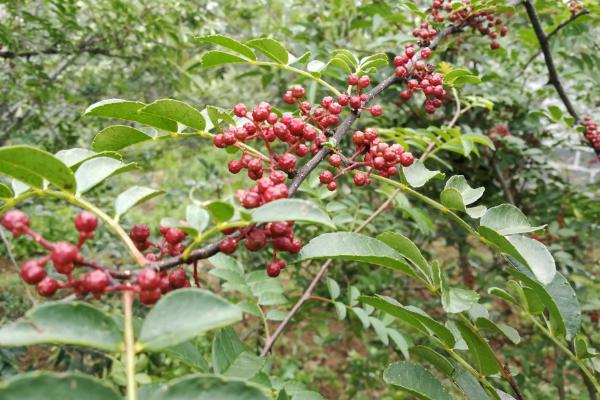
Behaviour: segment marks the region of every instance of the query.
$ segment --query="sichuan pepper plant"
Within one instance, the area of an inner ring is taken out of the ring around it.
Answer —
[[[596,354],[582,329],[578,297],[538,235],[546,225],[536,226],[513,204],[478,204],[486,189],[469,185],[469,171],[448,177],[428,162],[450,152],[463,154],[493,151],[507,131],[497,126],[490,135],[461,133],[456,126],[470,108],[486,107],[485,100],[460,96],[464,85],[479,80],[470,70],[432,61],[438,47],[454,35],[466,40],[480,41],[472,32],[488,37],[490,49],[498,50],[509,30],[505,23],[514,9],[485,2],[434,0],[412,33],[414,40],[397,47],[392,55],[377,53],[359,59],[351,50],[337,49],[325,63],[306,54],[296,58],[280,42],[265,37],[242,42],[224,35],[198,36],[197,41],[225,47],[202,54],[201,65],[206,68],[235,64],[281,69],[319,89],[319,97],[311,103],[306,85],[292,82],[281,96],[248,107],[242,100],[228,108],[207,105],[201,110],[182,101],[167,98],[148,103],[131,100],[111,99],[92,104],[83,115],[124,120],[97,133],[90,147],[66,149],[54,154],[24,144],[0,148],[0,172],[13,182],[0,185],[2,225],[14,238],[27,237],[38,245],[39,255],[22,263],[19,276],[48,301],[31,309],[23,318],[0,327],[0,346],[24,346],[47,343],[87,347],[123,362],[126,380],[113,385],[86,374],[38,372],[19,374],[0,386],[0,398],[79,398],[120,399],[124,392],[128,399],[216,398],[221,399],[288,399],[321,398],[320,394],[278,377],[272,363],[277,356],[273,346],[305,302],[316,299],[333,305],[341,320],[353,314],[366,329],[371,327],[384,345],[394,341],[405,359],[380,369],[382,380],[395,389],[426,399],[525,399],[516,363],[495,344],[506,340],[524,346],[518,331],[489,313],[483,299],[496,298],[556,347],[575,366],[592,399],[599,391]],[[232,197],[189,203],[185,216],[165,215],[158,226],[121,224],[121,217],[131,209],[165,192],[136,185],[117,196],[111,212],[94,204],[85,194],[115,175],[132,171],[137,163],[123,161],[122,150],[136,144],[178,139],[201,140],[230,155],[228,173],[244,175],[245,186]],[[410,237],[391,231],[370,235],[360,233],[401,195],[425,205],[501,260],[502,268],[496,272],[501,285],[477,291],[454,282],[436,259],[428,259]],[[330,299],[312,295],[332,264],[343,267],[347,263],[362,263],[400,273],[426,294],[436,309],[428,310],[400,302],[393,288],[364,294],[351,286],[344,302],[339,283],[328,278]],[[386,105],[378,102],[383,93],[396,92],[398,102],[416,104],[428,114],[448,112],[451,117],[423,135],[400,134],[378,123]],[[27,201],[61,200],[79,209],[73,223],[78,239],[75,243],[45,236],[31,227],[36,217],[18,209]],[[361,224],[348,229],[328,211],[327,197],[310,196],[322,186],[327,192],[380,190],[388,196]],[[166,381],[138,385],[136,370],[143,355],[172,357],[183,361],[193,373]],[[285,296],[279,279],[299,273],[303,265],[316,259],[324,262],[292,308],[282,315],[278,300]],[[106,265],[84,249],[100,229],[107,229],[119,239],[130,255]],[[597,151],[598,127],[590,118],[579,119],[558,77],[551,82],[585,135],[581,136]],[[258,347],[253,351],[230,326],[248,318],[259,320]],[[247,272],[232,256],[242,251],[267,254],[269,261]],[[210,290],[200,264],[204,259],[209,261],[224,290],[236,295],[226,299],[221,290]],[[208,332],[213,337],[210,366],[194,345],[193,339]],[[551,59],[533,4],[524,2],[547,61]],[[123,310],[109,310],[101,305],[113,296],[121,296]],[[134,300],[149,308],[142,319],[134,314]],[[419,344],[409,348],[406,338],[410,333]],[[445,182],[442,191],[429,186],[436,180]],[[557,74],[551,62],[547,62],[550,75]]]

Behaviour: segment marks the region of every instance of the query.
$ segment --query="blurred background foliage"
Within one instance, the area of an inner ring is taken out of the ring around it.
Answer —
[[[127,1],[56,0],[52,1],[6,0],[0,3],[0,144],[30,143],[54,152],[68,147],[88,147],[95,133],[107,124],[105,120],[80,117],[87,106],[106,97],[148,102],[170,96],[202,108],[208,104],[228,108],[239,101],[250,105],[263,100],[281,105],[280,93],[300,78],[286,71],[237,65],[204,70],[198,60],[211,45],[194,41],[197,35],[221,33],[243,40],[267,35],[283,42],[296,57],[310,50],[312,59],[326,60],[333,49],[346,48],[362,56],[382,51],[393,56],[410,36],[427,4],[422,1],[291,0],[203,1],[177,0]],[[475,72],[483,82],[462,87],[460,97],[476,96],[489,107],[472,107],[457,121],[460,131],[488,136],[495,142],[495,151],[478,145],[477,151],[441,152],[429,163],[447,173],[464,174],[473,187],[485,186],[484,204],[493,205],[507,200],[522,209],[534,225],[548,223],[548,230],[541,238],[557,259],[558,269],[567,274],[576,289],[584,311],[584,330],[598,343],[600,227],[600,173],[583,181],[564,169],[578,153],[592,172],[595,166],[581,142],[581,135],[562,114],[553,88],[547,84],[546,71],[536,38],[520,5],[504,17],[510,30],[499,51],[491,51],[488,41],[467,31],[446,41],[434,55],[434,62],[443,61]],[[307,304],[275,348],[275,371],[285,378],[298,380],[330,399],[400,399],[381,382],[381,367],[403,356],[393,343],[385,347],[374,330],[365,330],[355,317],[339,322],[334,308],[325,302]],[[119,176],[94,191],[95,203],[108,207],[115,195],[133,183],[164,189],[168,194],[129,214],[124,225],[144,222],[156,227],[163,216],[181,217],[192,198],[200,201],[233,195],[244,179],[227,173],[225,166],[231,155],[215,151],[206,140],[194,138],[146,144],[125,151],[126,158],[140,162],[146,171]],[[366,228],[369,235],[392,229],[412,238],[431,259],[437,259],[454,280],[481,290],[494,285],[503,262],[469,240],[433,211],[399,196],[389,209]],[[583,1],[590,14],[577,19],[552,37],[551,47],[567,90],[582,114],[600,117],[600,6],[595,0]],[[579,399],[586,390],[570,369],[563,371],[559,354],[525,322],[495,300],[492,309],[518,329],[526,345],[497,344],[520,373],[517,377],[527,398],[556,399],[566,387],[567,398]],[[74,348],[38,347],[15,351],[0,349],[0,376],[36,368],[78,369],[119,380],[123,377],[121,363]],[[425,308],[438,306],[416,287],[389,271],[345,262],[331,269],[329,275],[346,292],[351,285],[363,292],[390,294],[403,303],[414,302]],[[419,130],[446,125],[454,112],[453,102],[430,117],[415,100],[401,104],[397,90],[390,90],[379,100],[386,112],[376,123],[389,130],[389,136],[411,145],[418,155]],[[304,192],[320,200],[343,228],[351,229],[361,223],[388,195],[377,190],[360,190],[349,185],[332,194],[315,187],[314,176]],[[0,320],[19,317],[37,299],[18,281],[11,256],[18,262],[39,250],[29,241],[19,238],[3,248],[0,263]],[[36,228],[52,239],[76,237],[70,221],[77,211],[63,204],[49,202],[26,205]],[[279,305],[284,311],[302,292],[319,266],[314,263],[290,267],[282,279],[288,303]],[[174,376],[187,367],[174,361],[149,358],[138,365],[141,384],[154,378]],[[567,2],[557,0],[535,0],[547,33],[571,16]],[[121,250],[104,230],[88,251],[108,260],[118,260]],[[237,257],[248,270],[263,268],[267,255],[238,252]],[[344,74],[329,69],[323,79],[342,89]],[[255,321],[247,321],[239,336],[254,340]],[[306,82],[309,96],[317,100],[322,93],[312,82]],[[208,274],[204,272],[207,285],[219,291],[218,280]],[[428,186],[432,195],[442,190],[441,182]],[[373,78],[377,80],[391,71],[383,67]],[[328,297],[326,286],[320,285],[316,294]],[[200,338],[197,344],[206,350],[209,340]],[[360,127],[374,122],[370,118],[361,118]],[[300,236],[307,241],[316,233],[309,231]],[[549,111],[558,104],[560,115]]]

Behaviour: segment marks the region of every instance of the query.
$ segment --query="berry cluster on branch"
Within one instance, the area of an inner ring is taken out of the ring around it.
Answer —
[[[404,150],[402,145],[395,143],[391,145],[381,141],[376,130],[372,128],[368,128],[363,131],[355,131],[352,137],[352,141],[355,146],[355,152],[348,158],[336,152],[329,156],[328,161],[329,165],[337,169],[336,175],[329,170],[325,170],[320,173],[319,178],[321,183],[327,185],[328,190],[332,191],[336,190],[337,186],[336,180],[344,174],[358,169],[362,167],[367,171],[355,171],[353,181],[356,186],[363,186],[371,182],[371,175],[375,170],[379,175],[387,178],[398,173],[397,164],[407,167],[414,163],[414,156],[409,152]]]
[[[31,229],[29,217],[20,210],[11,210],[2,217],[0,224],[15,236],[28,235],[48,251],[45,256],[25,261],[20,268],[20,276],[27,284],[35,285],[39,296],[51,297],[61,290],[70,290],[80,297],[90,294],[98,299],[105,293],[127,290],[137,292],[140,303],[148,305],[155,303],[163,294],[175,289],[191,286],[186,270],[180,267],[169,271],[157,271],[151,268],[142,269],[133,283],[124,283],[119,280],[129,280],[132,276],[127,273],[109,269],[101,265],[85,259],[81,252],[81,248],[87,240],[94,238],[99,219],[91,212],[83,211],[76,216],[74,224],[80,236],[77,244],[61,241],[53,243],[47,240],[39,233]],[[160,231],[163,238],[158,244],[150,240],[150,230],[145,224],[133,226],[130,236],[137,248],[144,251],[155,247],[159,252],[148,251],[145,256],[148,261],[159,261],[167,255],[178,256],[185,247],[182,242],[187,234],[176,228],[161,227]],[[194,283],[199,286],[196,268],[194,268]],[[50,264],[54,273],[48,273]]]
[[[394,74],[384,79],[368,93],[360,92],[371,84],[369,76],[348,76],[348,83],[356,89],[354,94],[350,90],[334,99],[328,96],[316,107],[303,100],[304,89],[295,85],[284,96],[284,102],[298,105],[299,113],[277,115],[268,103],[260,103],[250,113],[242,103],[234,107],[234,115],[249,120],[241,127],[233,127],[214,137],[215,147],[237,146],[242,152],[242,158],[228,168],[234,173],[247,169],[249,178],[257,182],[256,186],[238,194],[241,204],[253,208],[275,199],[292,196],[305,178],[330,154],[334,168],[337,163],[335,154],[340,157],[340,168],[345,168],[352,157],[344,158],[340,153],[332,154],[332,144],[338,143],[350,131],[360,112],[367,109],[374,118],[383,114],[379,105],[365,106],[387,88],[402,81]],[[107,291],[130,290],[137,293],[142,304],[152,304],[168,291],[191,285],[186,272],[181,266],[194,263],[194,283],[198,284],[195,262],[221,252],[232,253],[243,239],[248,250],[263,248],[269,243],[273,244],[274,259],[267,267],[267,274],[277,276],[286,263],[278,257],[277,252],[298,252],[303,244],[293,234],[291,222],[278,222],[223,231],[225,238],[192,251],[187,258],[182,256],[185,234],[176,228],[160,228],[164,239],[157,243],[150,242],[150,229],[140,226],[134,227],[130,235],[135,245],[143,251],[154,248],[144,255],[149,262],[146,268],[136,271],[120,271],[108,268],[84,259],[79,251],[85,240],[92,238],[97,222],[95,215],[85,212],[76,220],[80,238],[78,245],[51,243],[29,229],[29,218],[19,210],[6,213],[0,222],[16,236],[27,233],[52,253],[41,260],[33,260],[22,274],[28,283],[38,285],[38,291],[45,296],[52,296],[57,290],[70,288],[78,295],[91,294],[98,298]],[[389,175],[398,163],[405,165],[412,163],[412,155],[397,145],[385,145],[370,129],[365,129],[365,138],[361,145],[359,132],[354,139],[356,159],[362,155],[362,166],[368,170],[355,172],[357,185],[367,184],[370,168]],[[428,45],[432,51],[443,37],[461,31],[462,25],[453,24],[438,33]],[[253,139],[261,140],[269,152],[269,158],[239,144]],[[309,151],[313,157],[296,170],[297,157],[304,157]],[[46,266],[50,260],[58,273],[48,277]],[[73,273],[75,267],[89,268],[84,273]],[[349,110],[348,115],[341,120],[340,115],[345,108]],[[243,201],[249,193],[253,193],[248,201]],[[287,177],[292,180],[284,189]],[[378,157],[384,157],[383,165]],[[280,153],[273,151],[276,146]]]
[[[481,10],[475,11],[473,6],[470,0],[463,0],[461,5],[455,9],[452,5],[459,4],[450,0],[434,0],[430,12],[435,22],[440,23],[447,19],[453,23],[471,26],[473,30],[478,31],[481,35],[488,36],[492,41],[490,44],[491,49],[495,50],[501,47],[497,39],[500,36],[505,36],[508,32],[508,26],[502,26],[503,22],[502,18],[492,13],[496,7],[492,6],[490,10]],[[412,35],[425,39],[422,34],[423,28],[414,31]],[[431,35],[430,30],[427,35]]]
[[[81,254],[80,249],[86,241],[93,238],[98,224],[97,218],[94,214],[84,211],[77,215],[74,223],[80,237],[76,245],[62,240],[54,243],[48,241],[39,233],[31,229],[29,217],[23,212],[19,210],[11,210],[4,215],[0,221],[3,227],[12,233],[15,238],[27,234],[49,252],[45,256],[24,262],[20,269],[20,276],[27,284],[35,285],[39,295],[45,297],[51,297],[60,289],[71,289],[79,295],[90,293],[98,299],[109,287],[112,278],[100,267],[87,262]],[[75,267],[84,266],[94,269],[78,277],[74,275]],[[46,266],[50,261],[56,273],[56,278],[47,274]]]
[[[600,131],[597,124],[589,117],[585,117],[582,122],[584,126],[585,130],[584,135],[594,149],[598,153],[600,150]]]

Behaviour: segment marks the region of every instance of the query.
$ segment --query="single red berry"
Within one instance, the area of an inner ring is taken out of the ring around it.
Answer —
[[[504,26],[504,28],[503,26],[500,32],[500,34],[502,37],[506,36],[506,35],[508,31],[508,27]]]
[[[353,73],[348,76],[348,80],[347,81],[349,85],[353,86],[358,84],[359,80],[359,79],[358,75]]]
[[[337,189],[337,185],[335,181],[334,181],[327,183],[327,189],[330,191],[335,191]]]
[[[287,222],[281,221],[279,222],[274,222],[270,224],[269,230],[270,234],[274,237],[279,237],[288,235],[291,233],[291,229]]]
[[[293,254],[297,253],[301,250],[302,246],[302,242],[301,240],[297,238],[293,238],[289,247],[288,251]]]
[[[223,143],[228,146],[233,145],[237,142],[237,138],[235,136],[235,132],[230,130],[226,130],[222,135],[223,139]]]
[[[404,152],[400,157],[400,164],[401,162],[402,166],[407,167],[413,164],[414,160],[414,157],[411,152]]]
[[[319,178],[320,182],[324,184],[328,184],[332,182],[334,177],[332,172],[328,170],[325,170],[320,173]]]
[[[38,283],[36,288],[39,295],[43,297],[50,297],[54,295],[58,289],[59,285],[57,280],[53,278],[49,277],[45,277],[43,280]]]
[[[297,136],[302,135],[303,131],[305,127],[305,121],[300,118],[293,118],[290,123],[289,126],[289,130],[293,135]]]
[[[400,98],[405,101],[409,100],[411,98],[412,94],[413,93],[409,90],[402,90],[400,94]]]
[[[284,102],[288,104],[293,104],[295,100],[293,95],[291,91],[287,91],[284,93],[283,100]]]
[[[286,178],[286,174],[281,171],[274,171],[270,174],[269,178],[272,182],[276,184],[280,184],[284,182]]]
[[[166,241],[170,244],[173,245],[180,243],[185,237],[186,236],[185,232],[184,232],[177,228],[169,228],[165,234],[164,236]]]
[[[328,161],[331,166],[336,167],[336,168],[340,166],[342,162],[341,156],[338,154],[333,154],[329,157]]]
[[[397,77],[403,78],[407,75],[407,71],[405,67],[403,66],[399,66],[395,68],[395,73]]]
[[[286,264],[285,260],[281,259],[279,261],[278,259],[279,266],[281,270],[286,268]]]
[[[57,272],[66,274],[72,271],[73,267],[73,263],[79,260],[81,256],[78,247],[68,242],[56,242],[53,246],[50,257],[54,265]]]
[[[380,170],[384,168],[386,163],[384,158],[380,156],[374,158],[372,163],[374,168]]]
[[[110,283],[109,278],[106,272],[99,270],[95,270],[85,274],[83,278],[83,287],[85,290],[94,294],[99,294],[103,293]]]
[[[381,116],[383,114],[383,110],[381,106],[379,105],[375,105],[370,108],[370,112],[372,116],[377,117]]]
[[[364,132],[360,131],[355,131],[352,137],[352,142],[356,145],[358,146],[363,144],[365,140],[365,136]]]
[[[138,224],[133,226],[129,234],[130,238],[135,242],[144,242],[149,238],[150,234],[150,230],[148,226],[144,224]]]
[[[259,207],[260,205],[260,198],[259,194],[251,192],[247,192],[241,200],[241,202],[242,206],[249,209]]]
[[[138,296],[140,303],[144,304],[145,305],[151,305],[157,302],[160,298],[162,294],[161,289],[158,287],[154,289],[144,290],[143,290],[139,292]]]
[[[408,83],[408,88],[411,90],[415,90],[419,89],[420,84],[418,80],[414,79],[409,79],[407,83]]]
[[[424,59],[426,59],[430,57],[432,53],[431,49],[429,47],[425,47],[421,49],[421,57]]]
[[[361,173],[357,173],[354,177],[353,179],[356,186],[361,186],[365,185],[367,180],[367,176],[365,174]]]
[[[237,246],[237,242],[234,238],[227,237],[222,240],[219,244],[219,250],[224,253],[227,254],[231,254],[236,250]]]
[[[228,163],[228,169],[231,173],[236,174],[240,172],[243,168],[241,161],[237,160],[233,160]]]
[[[268,104],[262,105],[262,103],[261,103],[253,109],[252,113],[252,117],[255,122],[260,122],[265,121],[268,117],[270,113],[270,106],[267,107]]]
[[[98,218],[94,214],[87,211],[81,211],[76,217],[74,222],[76,229],[80,232],[90,232],[94,231],[97,226],[98,222]]]
[[[295,156],[289,153],[285,153],[281,155],[277,161],[278,166],[283,170],[286,171],[292,170],[295,166],[297,160]]]
[[[412,47],[406,47],[405,51],[405,55],[410,59],[414,56],[415,52],[415,51],[414,47],[410,46]]]
[[[257,158],[254,158],[249,161],[247,166],[248,170],[253,171],[262,171],[262,165],[261,161]]]
[[[43,266],[36,260],[29,260],[22,265],[20,271],[20,275],[23,280],[27,283],[32,285],[41,282],[46,276],[46,272]]]
[[[304,97],[305,93],[305,89],[301,86],[299,85],[293,85],[291,88],[291,90],[293,97],[298,98]]]
[[[491,49],[495,50],[496,49],[497,49],[501,47],[499,43],[496,41],[492,41],[490,45]]]
[[[243,129],[246,131],[247,135],[251,135],[255,134],[257,130],[256,126],[252,123],[246,123],[245,125],[244,123]]]
[[[141,270],[138,276],[137,281],[138,284],[142,290],[152,290],[158,288],[160,284],[160,277],[157,271],[152,268],[147,267]]]
[[[23,212],[19,210],[10,210],[4,215],[0,221],[3,227],[10,231],[16,237],[20,236],[23,232],[24,228],[28,228],[30,226],[30,222],[28,216]]]
[[[278,261],[273,261],[268,265],[266,270],[267,274],[271,277],[277,277],[280,273],[280,269],[281,269],[280,265]]]
[[[340,94],[342,95],[338,96],[337,102],[342,106],[344,106],[348,105],[349,101],[349,96],[346,94]]]
[[[429,79],[431,84],[431,85],[438,86],[442,84],[443,80],[442,76],[439,74],[435,74]]]
[[[371,82],[369,76],[365,75],[364,75],[360,77],[358,81],[358,86],[361,88],[365,88],[369,86]]]
[[[172,289],[170,284],[168,275],[165,274],[160,277],[160,290],[162,294],[164,294],[170,292]]]
[[[187,276],[186,271],[182,268],[176,268],[169,273],[168,277],[171,287],[175,289],[184,287],[187,281]]]
[[[267,123],[269,123],[271,125],[275,124],[278,120],[278,116],[276,113],[272,112],[270,112],[267,118]]]
[[[324,108],[328,108],[334,101],[333,97],[329,96],[327,96],[322,99],[321,104]]]
[[[349,102],[350,107],[354,109],[357,109],[361,107],[362,103],[360,96],[351,96]]]
[[[311,125],[306,125],[303,131],[303,136],[302,134],[303,139],[307,141],[314,141],[317,135],[317,131],[316,128]]]
[[[307,146],[303,144],[299,144],[296,148],[295,151],[296,155],[300,157],[303,157],[307,155],[309,150]]]
[[[247,112],[248,110],[245,104],[239,103],[234,106],[233,111],[234,115],[235,115],[238,117],[243,117],[247,115]]]
[[[266,236],[263,231],[259,229],[255,229],[248,235],[244,243],[245,247],[250,251],[256,251],[261,249],[266,243]]]
[[[342,106],[341,104],[337,102],[333,102],[328,108],[329,112],[336,115],[342,112]]]
[[[397,67],[399,66],[403,66],[406,62],[403,56],[395,56],[393,60],[393,64]]]
[[[365,139],[370,142],[373,142],[377,137],[378,139],[378,134],[376,130],[372,128],[368,128],[364,130],[365,135]]]

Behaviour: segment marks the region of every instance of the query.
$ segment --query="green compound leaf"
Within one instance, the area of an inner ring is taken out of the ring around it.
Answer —
[[[37,188],[42,188],[45,179],[46,180],[57,187],[72,193],[76,191],[76,181],[72,170],[59,159],[53,155],[45,151],[30,146],[22,145],[0,147],[0,172],[18,180],[29,186]]]
[[[119,99],[106,99],[93,104],[86,109],[83,116],[97,116],[109,118],[113,118],[136,122],[171,132],[177,132],[177,125],[175,121],[154,115],[140,113],[141,109],[147,105],[143,103],[135,101],[130,101]]]
[[[160,99],[144,107],[139,111],[142,113],[149,114],[172,120],[194,129],[198,130],[202,130],[205,128],[206,122],[200,111],[193,107],[183,102],[172,99]]]
[[[251,48],[236,40],[230,37],[222,35],[217,34],[215,35],[209,35],[197,37],[195,39],[200,42],[204,42],[213,43],[224,47],[234,51],[239,54],[251,60],[256,60],[256,56]]]
[[[0,346],[25,346],[46,343],[85,346],[110,351],[118,351],[122,338],[122,333],[114,318],[103,311],[86,303],[78,302],[54,302],[42,304],[28,311],[24,317],[0,328]]]
[[[399,387],[419,399],[426,400],[453,400],[447,391],[442,385],[429,371],[417,364],[409,361],[403,361],[389,365],[384,372],[383,378],[386,383]]]
[[[229,325],[242,319],[242,313],[237,307],[220,297],[208,291],[199,289],[180,289],[164,296],[152,309],[145,318],[140,332],[139,343],[144,350],[155,351],[176,345],[210,330]],[[180,318],[183,314],[186,318]]]
[[[24,374],[17,375],[1,383],[0,384],[0,399],[5,400],[77,400],[83,399],[90,400],[120,400],[123,398],[116,391],[98,379],[78,373],[67,373],[33,372]]]

